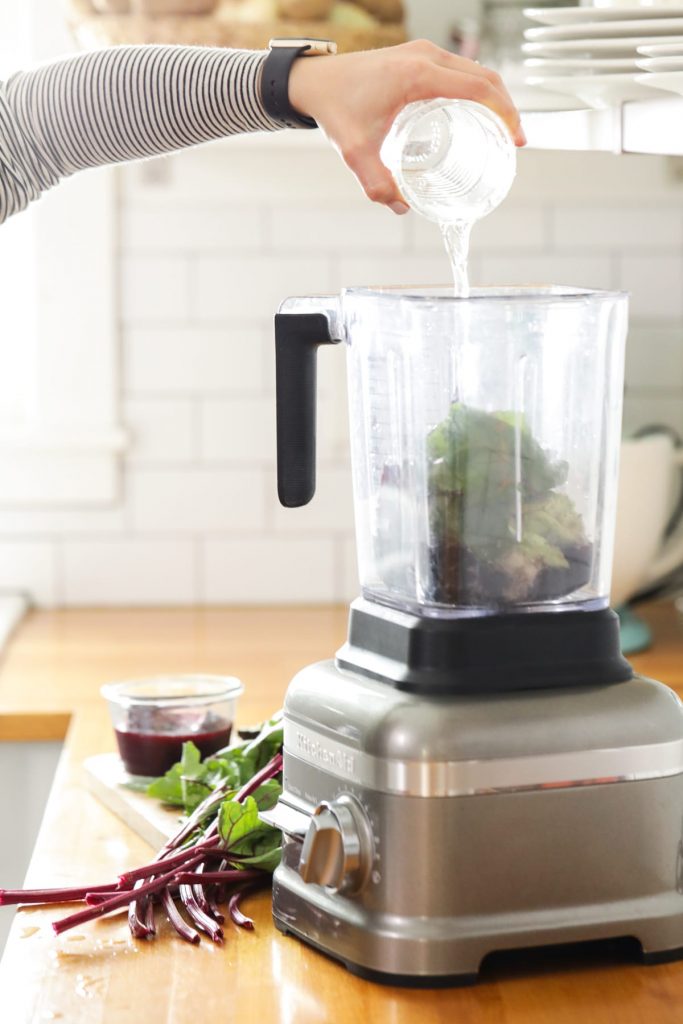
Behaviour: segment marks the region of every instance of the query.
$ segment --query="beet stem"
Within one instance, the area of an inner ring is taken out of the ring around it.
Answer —
[[[156,861],[144,866],[125,872],[119,876],[119,881],[123,884],[132,883],[159,873],[159,861],[163,860],[164,867],[169,869],[176,866],[182,866],[187,859],[204,849],[208,850],[216,846],[219,842],[219,837],[214,837],[191,846],[172,856],[163,857],[159,856]],[[97,891],[93,889],[88,891]]]
[[[168,840],[157,856],[157,860],[161,860],[178,848],[183,841],[191,835],[209,813],[222,802],[229,787],[225,781],[208,797],[199,805],[178,832]],[[209,837],[208,831],[204,839]]]
[[[259,887],[253,884],[244,887],[234,893],[230,898],[228,906],[229,914],[233,922],[237,925],[248,930],[254,930],[254,924],[253,920],[244,914],[240,909],[239,905],[243,897]]]
[[[191,886],[181,884],[179,890],[181,900],[194,924],[208,935],[214,942],[219,943],[223,941],[224,935],[223,930],[217,922],[202,911],[195,898]]]
[[[144,925],[150,938],[154,937],[156,934],[155,911],[153,898],[147,896],[144,912]]]
[[[205,914],[213,918],[221,925],[224,923],[224,916],[210,898],[209,888],[204,879],[204,870],[206,866],[205,861],[197,866],[196,871],[197,876],[201,879],[197,884],[193,884],[193,892],[198,904]]]
[[[80,901],[89,893],[120,891],[123,886],[118,887],[114,882],[106,885],[83,887],[73,887],[46,889],[6,890],[0,889],[0,906],[22,904],[51,904]]]
[[[216,886],[212,886],[207,892],[207,898],[212,915],[221,926],[225,923],[225,915],[221,912],[219,896],[220,894],[220,887]]]
[[[141,897],[161,890],[174,879],[174,872],[170,871],[142,885],[134,890],[127,890],[96,907],[90,907],[53,923],[52,927],[57,935],[70,928],[87,922],[133,902],[138,903]],[[196,855],[193,863],[198,863],[202,858],[202,853]],[[139,922],[145,928],[144,922]]]
[[[119,894],[121,890],[110,890],[103,892],[96,892],[88,891],[83,898],[84,902],[90,906],[96,906],[113,898]]]
[[[144,898],[133,895],[132,900],[129,905],[128,910],[128,924],[132,937],[140,939],[146,939],[149,933],[142,917],[142,913],[144,910]],[[143,882],[139,880],[134,886],[134,892],[138,892],[142,886]]]
[[[200,940],[199,932],[186,923],[177,907],[171,894],[167,887],[162,893],[162,904],[171,923],[182,939],[192,944],[199,944]]]
[[[193,885],[204,883],[238,883],[242,881],[247,881],[262,877],[267,877],[268,873],[253,869],[247,870],[206,871],[200,874],[195,872],[183,871],[177,873],[175,877],[178,884]]]
[[[266,765],[243,786],[239,791],[234,798],[236,802],[241,802],[254,792],[260,785],[277,775],[282,770],[283,758],[281,753],[277,753]]]

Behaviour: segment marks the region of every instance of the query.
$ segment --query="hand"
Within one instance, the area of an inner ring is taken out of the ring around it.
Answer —
[[[523,146],[526,141],[517,109],[499,75],[475,62],[450,53],[427,41],[420,40],[388,48],[333,56],[302,58],[295,61],[289,78],[289,100],[298,111],[315,119],[356,177],[370,200],[389,206],[397,214],[407,213],[408,209],[390,173],[380,160],[380,147],[397,114],[407,103],[441,97],[473,100],[488,106],[504,120],[516,145]]]

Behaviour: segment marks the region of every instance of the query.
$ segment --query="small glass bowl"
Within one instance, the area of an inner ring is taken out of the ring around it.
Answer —
[[[127,772],[134,776],[155,777],[163,774],[180,759],[183,743],[190,740],[197,746],[203,758],[227,746],[231,735],[237,699],[245,689],[238,678],[204,675],[160,676],[159,677],[107,684],[100,690],[107,703],[122,762]]]

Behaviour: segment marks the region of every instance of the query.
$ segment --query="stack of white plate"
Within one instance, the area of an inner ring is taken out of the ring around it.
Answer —
[[[667,75],[670,85],[678,84],[678,91],[683,91],[683,3],[679,0],[676,5],[542,7],[525,9],[526,16],[541,26],[527,29],[522,49],[527,57],[524,63],[526,84],[575,98],[578,106],[605,108],[636,99],[653,98],[651,87],[666,88],[660,76]],[[662,57],[661,46],[676,47],[666,55],[680,55],[680,66],[651,67],[642,63],[644,56],[652,60]],[[656,55],[649,52],[655,47],[658,51]]]
[[[654,43],[638,47],[639,56],[637,60],[638,66],[648,73],[637,78],[640,83],[649,87],[683,95],[683,38],[678,42]]]

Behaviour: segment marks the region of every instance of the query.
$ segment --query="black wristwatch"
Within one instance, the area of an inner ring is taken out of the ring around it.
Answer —
[[[298,113],[290,104],[288,87],[291,68],[296,58],[318,56],[336,53],[337,46],[332,40],[296,38],[294,39],[272,39],[269,43],[269,52],[262,69],[261,90],[264,108],[270,117],[290,128],[317,128],[317,122],[312,118]]]

